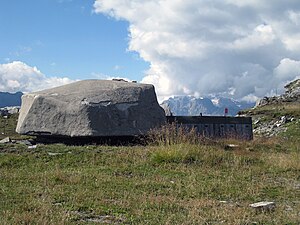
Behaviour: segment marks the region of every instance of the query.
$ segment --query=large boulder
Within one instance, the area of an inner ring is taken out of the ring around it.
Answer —
[[[16,131],[21,134],[61,136],[77,137],[118,136],[127,136],[138,135],[147,133],[150,129],[162,125],[166,120],[163,109],[159,106],[153,86],[148,84],[142,84],[120,81],[96,80],[85,80],[47,90],[23,95],[21,108]]]

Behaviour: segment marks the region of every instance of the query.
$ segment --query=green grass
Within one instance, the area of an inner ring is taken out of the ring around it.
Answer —
[[[273,105],[268,105],[262,106],[247,110],[241,111],[242,114],[247,114],[248,116],[252,116],[253,120],[253,122],[257,119],[258,119],[262,122],[269,122],[274,120],[278,120],[283,116],[285,116],[294,117],[295,121],[300,118],[300,109],[299,104],[295,103],[283,103],[279,104]]]
[[[13,139],[24,139],[29,138],[31,137],[25,136],[19,135],[19,134],[15,132],[16,125],[18,117],[18,114],[14,114],[12,115],[11,115],[7,118],[0,116],[0,140],[2,140],[4,138],[9,137]]]
[[[28,149],[26,145],[16,144],[0,145],[0,224],[165,224],[300,224],[300,145],[298,141],[288,142],[285,137],[271,138],[257,138],[250,142],[231,140],[221,140],[217,141],[203,140],[199,143],[192,137],[186,134],[181,134],[179,141],[171,131],[167,137],[162,132],[154,145],[126,147],[102,146],[68,146],[60,144],[46,145],[39,144],[36,149]],[[275,201],[276,207],[275,212],[257,212],[248,206],[257,201]],[[230,143],[239,145],[231,150],[225,147]]]
[[[0,145],[0,224],[87,224],[87,219],[93,219],[103,216],[108,216],[110,222],[118,222],[123,224],[252,224],[256,221],[260,224],[299,224],[300,196],[299,190],[300,180],[300,153],[291,149],[286,152],[275,150],[276,143],[254,143],[240,143],[240,148],[229,152],[223,149],[224,143],[219,143],[213,146],[181,144],[170,146],[125,147],[89,146],[39,145],[37,149],[30,151],[23,146],[10,145],[6,146]],[[264,200],[276,202],[277,206],[275,212],[267,213],[257,213],[249,207],[250,203]],[[259,150],[251,149],[258,146]]]
[[[265,115],[269,118],[271,119],[272,118],[278,117],[286,115],[292,115],[290,116],[300,117],[300,108],[298,103],[282,103],[280,104],[272,105],[268,105],[257,107],[253,109],[246,110],[240,111],[243,113],[241,114],[246,113],[252,116],[259,115]]]

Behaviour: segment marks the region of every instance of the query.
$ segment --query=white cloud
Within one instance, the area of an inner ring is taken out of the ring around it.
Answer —
[[[290,20],[292,20],[290,21],[296,25],[300,25],[300,12],[296,12],[292,10],[287,12]]]
[[[275,69],[274,73],[278,79],[283,80],[287,79],[288,80],[294,79],[296,77],[300,76],[300,61],[298,61],[292,60],[288,58],[285,58],[281,60],[280,63]]]
[[[271,26],[263,24],[256,26],[253,32],[248,36],[235,40],[233,44],[233,48],[240,49],[250,49],[257,48],[272,44],[276,37]]]
[[[281,60],[279,64],[274,70],[275,79],[280,84],[278,89],[282,91],[283,90],[283,86],[288,82],[286,81],[291,81],[295,79],[300,79],[300,61],[296,61],[288,58],[285,58]]]
[[[62,78],[58,77],[47,77],[40,71],[35,67],[31,67],[23,62],[17,61],[12,62],[4,64],[0,64],[0,91],[12,92],[21,91],[26,92],[30,92],[49,88],[66,84],[72,82],[72,80],[66,77]]]
[[[282,84],[298,76],[294,72],[294,63],[285,63],[286,70],[289,75],[278,75],[276,68],[283,64],[285,58],[296,62],[300,61],[300,31],[299,26],[300,4],[299,0],[275,0],[271,2],[267,0],[169,0],[95,0],[94,7],[96,13],[102,13],[120,20],[125,20],[129,22],[129,50],[138,52],[145,61],[150,62],[150,67],[142,81],[154,84],[160,98],[172,95],[188,94],[193,95],[204,95],[221,93],[231,95],[236,98],[253,99],[260,97],[279,89]]]

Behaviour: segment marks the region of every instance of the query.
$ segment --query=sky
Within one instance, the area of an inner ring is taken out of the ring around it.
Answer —
[[[114,77],[120,77],[141,82],[154,84],[158,96],[160,100],[177,95],[192,95],[198,97],[212,95],[219,95],[240,100],[254,101],[262,97],[284,92],[283,86],[289,82],[300,77],[300,4],[299,0],[219,0],[28,0],[24,1],[10,0],[1,0],[0,5],[0,91],[19,91],[30,92],[85,79],[110,79]]]

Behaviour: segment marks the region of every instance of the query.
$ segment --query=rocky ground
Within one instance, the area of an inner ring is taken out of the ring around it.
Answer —
[[[274,136],[281,135],[285,133],[293,133],[293,135],[299,135],[300,129],[300,79],[299,79],[292,82],[285,86],[286,92],[279,96],[269,97],[265,97],[259,101],[257,105],[254,108],[240,112],[243,115],[252,117],[253,121],[254,134],[258,135],[267,136]]]
[[[20,106],[8,106],[6,107],[0,108],[0,116],[8,116],[13,114],[17,114],[19,112],[20,108]]]
[[[270,121],[263,121],[263,118],[259,118],[259,116],[254,122],[254,128],[253,130],[254,134],[268,136],[275,136],[285,132],[288,130],[288,125],[291,125],[288,123],[291,123],[295,121],[295,124],[298,124],[300,127],[300,120],[292,116],[288,115],[285,115],[274,119]]]

